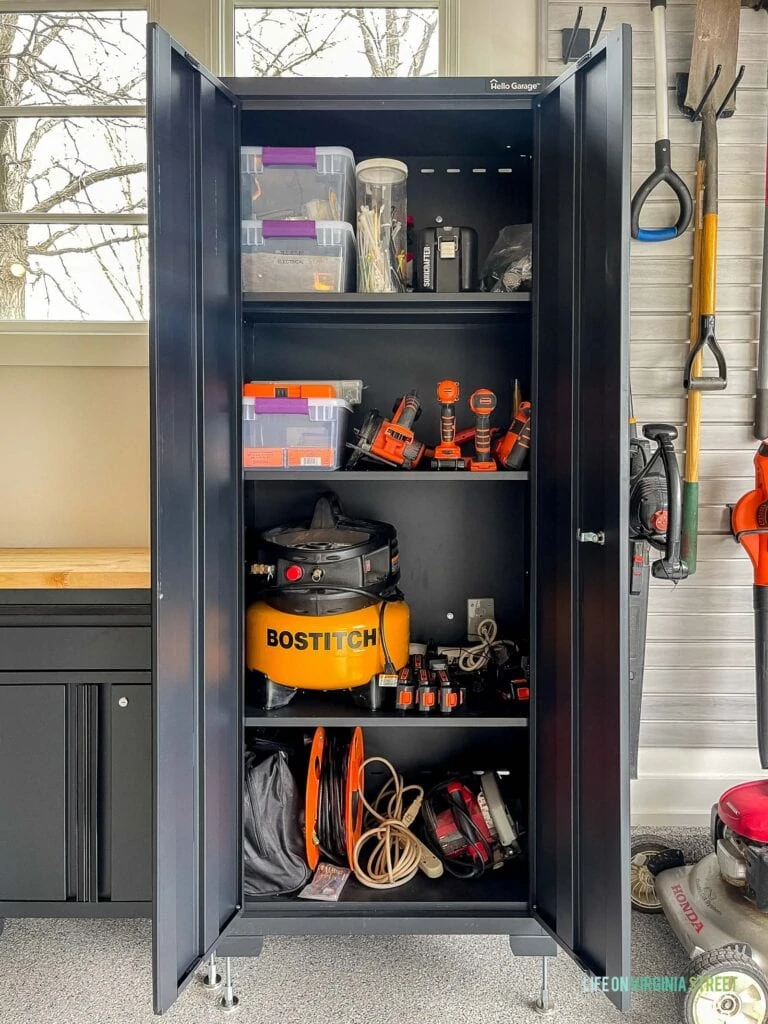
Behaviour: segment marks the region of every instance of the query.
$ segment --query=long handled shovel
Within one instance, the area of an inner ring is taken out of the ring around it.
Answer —
[[[688,566],[690,576],[695,573],[697,561],[699,475],[700,438],[701,432],[701,391],[689,389],[687,400],[687,421],[685,466],[683,490],[682,556]],[[690,352],[694,350],[699,338],[699,321],[702,243],[703,239],[703,205],[704,163],[703,150],[700,145],[695,177],[693,229],[693,261],[690,326]],[[700,376],[702,369],[703,357],[700,352],[693,359],[692,372]]]

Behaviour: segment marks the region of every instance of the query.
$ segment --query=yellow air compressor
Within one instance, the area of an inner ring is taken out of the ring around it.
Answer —
[[[396,672],[407,664],[409,651],[409,610],[397,585],[400,577],[397,535],[391,524],[349,518],[343,513],[337,496],[330,492],[317,499],[311,520],[277,526],[265,531],[259,539],[259,560],[250,571],[260,579],[258,598],[248,609],[246,619],[246,665],[250,689],[249,701],[267,709],[285,706],[299,690],[322,691],[351,690],[358,705],[378,710],[383,704],[385,685],[396,685]]]

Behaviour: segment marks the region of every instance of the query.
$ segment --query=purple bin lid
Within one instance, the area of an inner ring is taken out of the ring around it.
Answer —
[[[254,404],[255,414],[289,414],[308,415],[309,411],[308,403],[308,399],[294,398],[296,399],[284,398],[256,398]]]
[[[263,147],[262,152],[262,166],[304,166],[317,167],[316,149],[312,147]]]
[[[288,221],[284,220],[262,220],[262,238],[316,238],[317,234],[315,221],[303,220]]]

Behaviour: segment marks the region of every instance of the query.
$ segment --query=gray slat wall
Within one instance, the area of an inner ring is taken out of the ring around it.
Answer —
[[[701,472],[701,531],[698,573],[676,588],[655,583],[651,596],[641,740],[641,771],[662,757],[657,748],[673,748],[679,757],[665,760],[685,776],[688,765],[723,764],[737,755],[733,748],[755,748],[755,713],[751,605],[751,564],[727,534],[726,503],[735,501],[750,486],[755,445],[751,428],[755,372],[762,242],[768,70],[768,14],[742,11],[739,62],[747,65],[734,118],[720,123],[720,221],[717,302],[719,335],[729,364],[729,384],[726,393],[704,397]],[[681,372],[688,343],[692,233],[679,239],[656,245],[632,243],[631,290],[631,368],[636,413],[640,421],[668,420],[682,427],[686,412]],[[648,4],[618,0],[609,4],[605,30],[625,21],[633,27],[633,191],[652,169],[655,132],[651,17]],[[674,98],[675,73],[689,69],[695,3],[668,0],[668,77],[674,165],[691,187],[700,131],[678,113]],[[543,0],[542,44],[547,47],[542,73],[562,74],[561,28],[573,26],[579,3]],[[674,204],[661,195],[649,204],[644,222],[656,227],[670,222]],[[602,4],[585,2],[582,26],[595,30]],[[710,748],[700,758],[684,748]],[[679,443],[681,462],[686,438],[683,429]]]

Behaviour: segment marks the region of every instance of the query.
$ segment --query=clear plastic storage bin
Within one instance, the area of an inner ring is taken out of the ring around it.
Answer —
[[[357,241],[358,261],[357,286],[359,292],[368,293],[402,292],[406,290],[407,270],[407,165],[397,160],[383,158],[365,160],[356,166],[357,189]]]
[[[242,223],[242,286],[244,292],[310,292],[331,293],[355,291],[355,249],[354,232],[350,224],[342,222],[286,221],[263,220]]]
[[[348,149],[340,147],[295,148],[243,147],[241,151],[241,204],[243,220],[270,219],[295,219],[352,221],[355,201],[354,154]]]
[[[243,396],[243,467],[248,469],[317,470],[336,470],[341,468],[352,406],[340,399],[313,399],[257,398]]]

